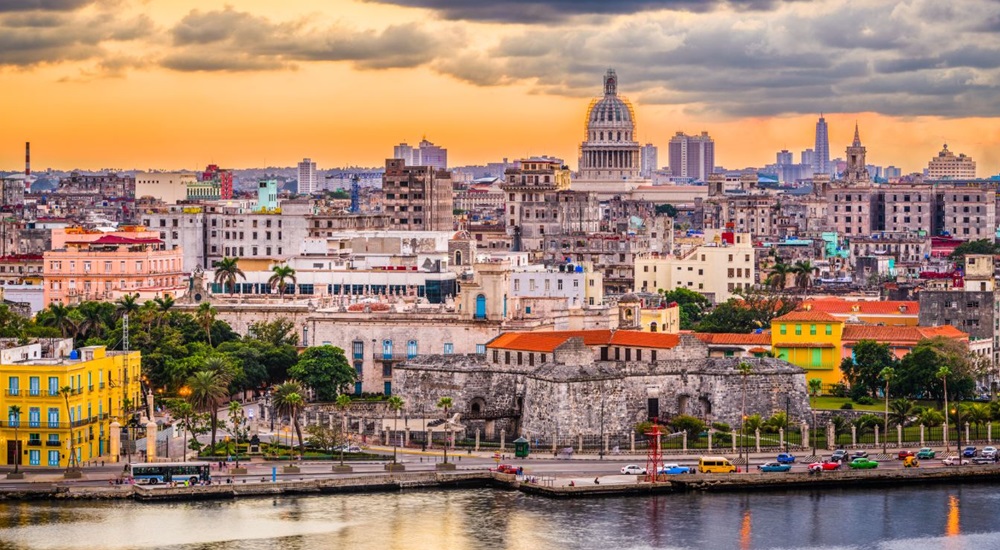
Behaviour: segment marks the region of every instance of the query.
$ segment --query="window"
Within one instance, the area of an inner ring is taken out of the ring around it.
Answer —
[[[56,450],[49,450],[48,453],[48,466],[59,466],[60,455],[60,451]]]
[[[449,355],[454,353],[453,343],[448,342],[450,343],[444,343],[444,351],[442,352],[446,355]]]
[[[8,413],[8,421],[9,427],[20,427],[20,414],[9,408]]]
[[[485,355],[486,351],[486,349],[485,344],[476,344],[476,354],[479,355]]]
[[[363,371],[363,362],[361,361],[355,361],[354,364],[355,371],[358,378],[361,378]]]
[[[48,428],[59,428],[59,409],[51,407],[48,410]]]
[[[795,327],[795,335],[801,335],[802,333],[802,325],[800,324],[796,324]]]
[[[48,396],[57,396],[59,392],[59,381],[58,377],[48,377]]]
[[[830,324],[826,324],[825,327],[825,334],[828,335],[832,335],[832,325]]]
[[[19,395],[19,378],[15,376],[9,377],[8,395],[15,396]]]
[[[40,457],[42,452],[38,450],[29,450],[29,464],[33,466],[37,466],[41,465],[41,461]]]
[[[29,427],[36,428],[41,427],[40,414],[40,408],[36,407],[31,407],[29,410]]]
[[[364,349],[364,345],[363,341],[355,341],[352,343],[353,355],[353,359],[363,359]]]
[[[409,340],[407,343],[407,359],[412,359],[416,357],[418,353],[417,340]]]
[[[31,376],[33,377],[29,377],[29,395],[34,396],[39,396],[41,392],[40,389],[40,378],[36,376]]]
[[[810,335],[816,335],[817,333],[817,327],[815,324],[811,324],[810,327]]]

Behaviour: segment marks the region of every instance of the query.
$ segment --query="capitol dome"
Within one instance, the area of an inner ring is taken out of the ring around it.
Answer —
[[[629,100],[617,94],[617,75],[613,69],[609,69],[604,77],[604,96],[593,100],[589,106],[586,117],[585,141],[581,144],[579,179],[602,181],[627,180],[637,178],[639,174],[639,146],[635,139],[636,120],[634,110]]]

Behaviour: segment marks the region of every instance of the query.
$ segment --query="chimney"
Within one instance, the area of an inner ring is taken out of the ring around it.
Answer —
[[[30,142],[26,142],[26,148],[25,155],[26,153],[25,162],[25,176],[30,178]]]

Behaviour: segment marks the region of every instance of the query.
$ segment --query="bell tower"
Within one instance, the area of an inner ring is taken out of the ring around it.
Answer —
[[[618,330],[641,330],[642,326],[641,316],[642,312],[642,304],[640,299],[635,294],[629,293],[622,296],[618,301],[619,313],[619,319]]]
[[[859,129],[856,122],[854,138],[852,143],[846,150],[846,154],[847,166],[844,175],[844,180],[850,183],[869,183],[871,179],[866,167],[866,149],[861,143],[859,135]]]

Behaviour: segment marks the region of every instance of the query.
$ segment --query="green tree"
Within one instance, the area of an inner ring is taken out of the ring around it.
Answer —
[[[967,348],[963,342],[942,337],[921,340],[908,355],[901,360],[898,376],[892,385],[897,393],[913,398],[930,398],[940,401],[945,399],[945,388],[949,397],[956,397],[960,400],[973,394],[975,387],[975,382]],[[948,372],[943,379],[941,375],[941,367],[946,367]]]
[[[881,343],[871,340],[861,340],[853,346],[853,359],[849,357],[842,360],[840,368],[845,378],[852,387],[852,397],[856,398],[863,394],[876,397],[881,385],[881,380],[879,374],[885,367],[896,367],[897,361],[887,343]],[[860,395],[854,391],[861,391]]]
[[[677,208],[670,204],[660,204],[655,207],[655,213],[659,215],[665,215],[671,218],[676,218],[678,213]]]
[[[982,403],[968,403],[963,406],[962,413],[962,419],[970,424],[975,430],[975,438],[979,440],[980,432],[980,428],[990,421],[990,410],[988,404]]]
[[[710,306],[711,302],[703,295],[685,288],[679,288],[669,291],[660,288],[659,292],[666,303],[676,302],[679,308],[680,326],[682,330],[692,330],[702,318]]]
[[[751,434],[755,434],[757,430],[764,428],[765,424],[763,419],[760,414],[754,414],[746,417],[745,426],[745,434],[749,435]]]
[[[342,348],[325,345],[309,348],[303,352],[297,364],[289,369],[289,375],[293,378],[297,379],[314,391],[317,399],[321,401],[334,401],[338,395],[342,393],[356,381],[356,371],[349,363]]]
[[[822,388],[822,380],[819,378],[811,378],[808,382],[809,391],[812,396],[817,397],[820,395]]]
[[[168,295],[167,296],[159,297],[153,299],[154,308],[157,312],[157,326],[162,325],[163,321],[167,318],[170,310],[175,304],[174,298]]]
[[[69,329],[73,326],[72,322],[69,318],[71,309],[59,303],[55,302],[50,305],[48,309],[39,313],[39,320],[45,326],[50,326],[58,329],[62,337],[65,338]]]
[[[204,330],[208,344],[211,346],[212,342],[211,332],[216,320],[217,310],[209,303],[205,302],[200,304],[195,315],[198,325]]]
[[[679,415],[672,418],[670,422],[671,428],[677,432],[686,432],[690,441],[696,440],[706,427],[705,423],[701,420],[695,417],[686,415]]]
[[[782,411],[781,412],[777,412],[764,422],[764,431],[771,433],[777,433],[782,429],[788,430],[788,419],[786,413]]]
[[[184,399],[178,398],[172,398],[165,401],[166,406],[173,418],[177,419],[184,434],[184,438],[183,449],[189,449],[189,435],[197,435],[199,428],[199,419],[203,416],[196,413],[193,406],[189,402]],[[185,452],[183,456],[183,461],[186,461],[187,453]]]
[[[858,434],[869,433],[874,432],[874,428],[880,424],[882,420],[873,414],[865,414],[855,419],[853,423]]]
[[[287,265],[275,265],[272,269],[272,274],[268,281],[270,287],[277,290],[280,298],[283,298],[289,280],[293,286],[297,281],[295,269]]]
[[[304,390],[303,386],[297,381],[290,380],[276,387],[273,397],[273,405],[276,411],[281,414],[287,414],[290,418],[295,432],[299,442],[300,453],[304,455],[304,450],[302,433],[298,417],[305,405]]]
[[[795,274],[795,283],[798,288],[805,290],[811,286],[814,267],[809,260],[803,260],[795,263],[791,270],[791,272]]]
[[[782,290],[785,288],[788,274],[792,272],[792,267],[779,259],[772,267],[767,277],[766,282],[767,286],[773,290]]]
[[[14,430],[14,442],[16,459],[14,461],[14,472],[16,475],[19,471],[19,465],[21,461],[21,448],[19,434],[20,419],[22,412],[21,407],[17,405],[10,405],[8,411],[8,418],[10,421],[10,425]]]
[[[137,300],[138,295],[128,294],[124,295],[115,302],[115,306],[116,312],[120,315],[133,315],[137,314],[141,306]]]
[[[441,397],[436,403],[436,407],[443,409],[444,415],[447,420],[448,411],[452,408],[453,404],[453,399],[450,397]],[[444,462],[447,463],[447,450],[450,442],[446,439],[444,446]]]
[[[888,403],[889,411],[889,419],[890,423],[900,426],[906,426],[910,419],[914,414],[914,407],[913,402],[905,398],[897,398]]]
[[[339,430],[324,424],[314,424],[306,427],[305,432],[308,436],[309,446],[320,449],[327,453],[331,453],[338,444],[341,444],[342,438]]]
[[[393,458],[393,462],[396,463],[396,447],[398,438],[396,435],[398,432],[398,419],[401,411],[405,404],[403,399],[398,396],[390,396],[387,401],[388,408],[393,412],[393,430],[394,434],[393,441],[393,447],[394,453]]]
[[[196,372],[189,377],[187,384],[191,392],[188,398],[193,407],[198,411],[208,413],[210,419],[211,441],[211,449],[215,452],[218,426],[218,415],[221,404],[229,395],[227,388],[229,381],[223,371],[205,369]]]
[[[222,284],[224,288],[228,288],[230,294],[234,294],[237,278],[247,279],[243,271],[238,267],[239,257],[230,258],[225,256],[223,259],[216,263],[214,277],[216,284]]]
[[[969,254],[982,254],[993,255],[1000,254],[1000,247],[991,239],[982,239],[980,240],[967,241],[960,244],[955,248],[950,256],[950,260],[963,263],[965,256]]]
[[[739,290],[736,296],[717,306],[703,318],[696,328],[701,332],[750,333],[757,329],[768,329],[773,319],[795,310],[800,303],[800,299],[763,289],[749,288]]]
[[[941,425],[945,420],[944,415],[939,411],[929,407],[925,407],[917,415],[917,423],[930,427],[936,427]]]
[[[280,318],[270,322],[261,321],[252,323],[248,330],[248,337],[274,346],[289,345],[294,346],[298,344],[298,337],[295,331],[295,327],[293,322],[285,318]]]

